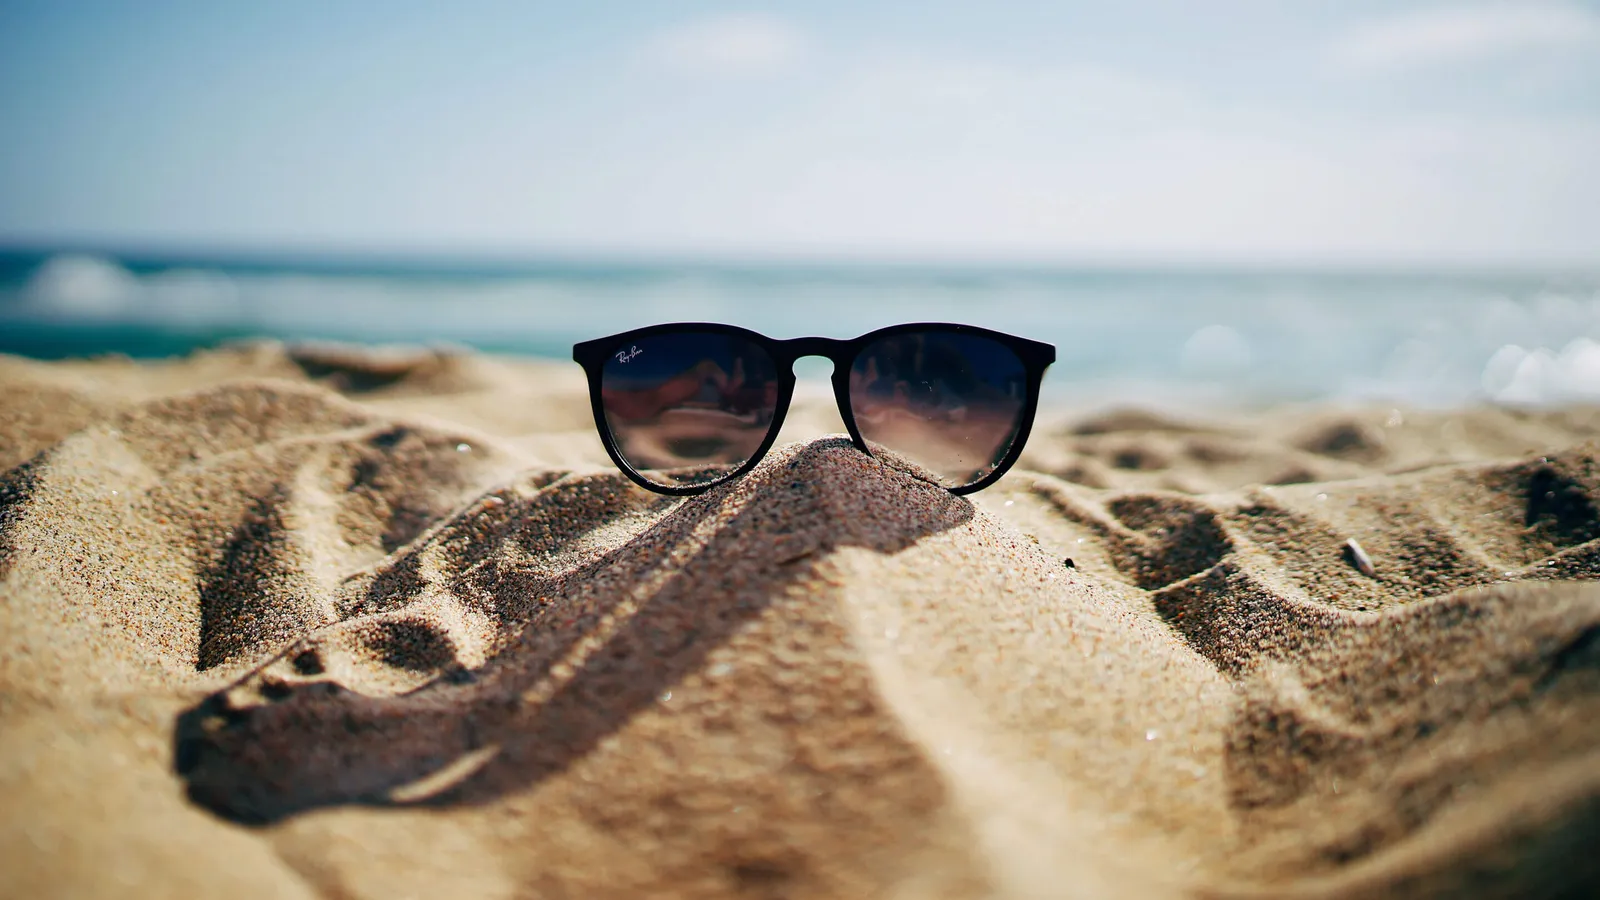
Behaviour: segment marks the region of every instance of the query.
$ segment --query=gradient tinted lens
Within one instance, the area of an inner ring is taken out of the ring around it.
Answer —
[[[1028,381],[1025,367],[1016,354],[1002,343],[986,337],[949,332],[930,331],[890,335],[868,345],[855,359],[850,374],[850,401],[858,430],[877,452],[887,449],[928,471],[945,487],[963,487],[984,479],[1005,459],[1015,440],[1027,405]]]
[[[604,365],[601,381],[603,410],[614,444],[631,467],[652,483],[668,486],[693,486],[711,483],[735,471],[753,456],[768,435],[776,410],[780,386],[774,362],[764,349],[741,336],[709,333],[675,333],[642,338],[617,348]]]

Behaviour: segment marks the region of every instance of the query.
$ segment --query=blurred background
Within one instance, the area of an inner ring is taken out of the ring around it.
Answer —
[[[1531,405],[1600,401],[1600,3],[1327,0],[876,2],[737,5],[685,2],[120,2],[3,0],[0,16],[0,352],[51,358],[113,352],[153,358],[243,337],[441,344],[565,358],[573,341],[664,321],[708,319],[742,324],[778,337],[852,335],[900,320],[970,321],[1057,343],[1049,396],[1069,402],[1244,406],[1289,400]]]

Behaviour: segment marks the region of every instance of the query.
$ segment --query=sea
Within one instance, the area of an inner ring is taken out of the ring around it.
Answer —
[[[1332,270],[895,264],[557,260],[502,262],[260,254],[134,253],[74,248],[0,248],[0,352],[47,359],[115,354],[150,360],[253,339],[440,346],[568,360],[573,342],[661,322],[712,321],[742,325],[775,337],[849,337],[899,321],[964,322],[1055,343],[1059,358],[1046,379],[1045,400],[1078,406],[1141,405],[1164,410],[1246,408],[1293,402],[1333,402],[1441,408],[1487,403],[1524,407],[1600,403],[1600,271]],[[825,378],[831,364],[819,360],[798,372],[804,378]]]

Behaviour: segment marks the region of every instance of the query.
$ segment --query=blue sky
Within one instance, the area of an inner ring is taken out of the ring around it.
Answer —
[[[185,247],[508,255],[592,254],[1126,262],[1600,264],[1600,3],[1547,0],[1424,3],[1315,0],[811,4],[629,3],[216,2],[0,0],[0,237]]]

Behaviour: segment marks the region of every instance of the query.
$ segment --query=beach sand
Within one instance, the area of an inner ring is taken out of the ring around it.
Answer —
[[[750,476],[684,501],[636,489],[604,459],[577,366],[422,351],[293,350],[264,342],[162,363],[0,361],[0,897],[18,897],[1242,897],[1597,896],[1600,877],[1600,586],[1600,413],[1303,408],[1180,421],[1135,411],[1045,415],[1021,464],[995,487],[965,500],[879,464],[836,437],[837,415],[821,397],[802,398],[777,449]]]

